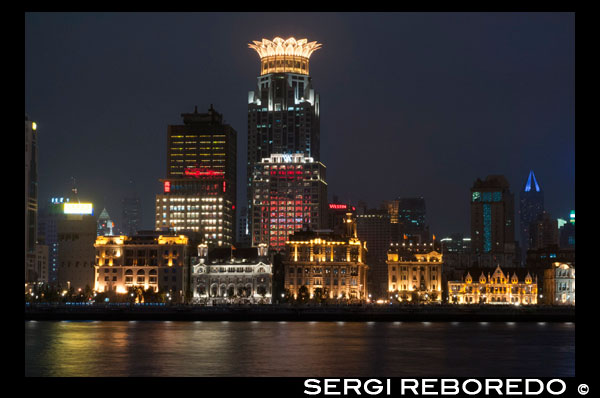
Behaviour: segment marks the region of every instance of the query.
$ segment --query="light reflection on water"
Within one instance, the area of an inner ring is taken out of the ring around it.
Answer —
[[[575,339],[575,325],[571,323],[446,323],[428,322],[424,323],[297,322],[98,322],[31,322],[25,322],[25,376],[242,376],[395,377],[434,377],[443,376],[466,377],[574,377]]]

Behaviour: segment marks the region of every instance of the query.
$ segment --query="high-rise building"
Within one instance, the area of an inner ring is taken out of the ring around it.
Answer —
[[[417,240],[421,243],[429,242],[430,238],[429,233],[429,228],[426,224],[426,212],[425,199],[422,197],[417,197],[415,198],[399,198],[397,201],[397,205],[398,233],[397,231],[398,241],[406,235],[407,239]]]
[[[529,249],[538,249],[559,244],[559,238],[558,223],[557,219],[552,218],[549,212],[543,211],[531,222],[529,230]]]
[[[94,215],[92,203],[76,203],[72,201],[63,205],[63,216],[58,220],[56,228],[58,244],[58,254],[57,283],[64,289],[83,290],[87,287],[94,288],[94,268],[95,258],[93,246],[97,236],[97,229],[98,225]]]
[[[36,249],[37,237],[38,191],[37,146],[37,124],[29,120],[27,115],[25,115],[25,260],[24,274],[26,283],[39,281],[40,276],[36,270],[37,260]]]
[[[237,227],[236,246],[241,247],[251,247],[251,234],[248,213],[247,207],[245,206],[240,209],[238,219]]]
[[[320,161],[320,133],[319,96],[312,87],[312,82],[309,72],[309,59],[312,53],[322,47],[316,42],[309,42],[305,39],[298,40],[291,38],[285,40],[277,36],[272,40],[255,41],[248,46],[257,51],[261,62],[260,75],[257,79],[257,89],[248,93],[248,138],[247,181],[248,213],[254,215],[252,184],[254,166],[274,154],[303,154],[316,162]],[[253,245],[257,242],[253,238]]]
[[[284,249],[288,236],[298,230],[304,229],[317,230],[324,228],[326,224],[327,200],[327,185],[325,181],[325,167],[322,163],[302,154],[272,154],[269,158],[265,158],[254,166],[251,190],[253,194],[252,231],[252,245],[257,246],[262,243],[267,244],[270,249],[278,251]]]
[[[58,234],[57,230],[58,222],[66,217],[64,213],[64,203],[69,203],[70,198],[58,197],[52,197],[40,211],[38,222],[38,240],[48,247],[48,282],[54,285],[57,281],[58,259]]]
[[[237,140],[237,133],[211,105],[207,113],[198,113],[196,107],[194,113],[182,114],[184,125],[169,125],[167,133],[167,179],[160,179],[164,191],[156,197],[156,222],[155,226],[157,230],[168,229],[180,233],[186,231],[199,233],[204,242],[211,246],[229,246],[235,241],[235,227]]]
[[[392,232],[390,219],[390,215],[386,209],[370,209],[366,210],[361,206],[356,217],[357,233],[358,239],[366,243],[367,250],[365,263],[369,265],[368,277],[369,291],[372,295],[373,300],[387,297],[388,285],[388,279],[387,252],[392,241]]]
[[[514,219],[514,196],[510,191],[508,182],[504,176],[498,175],[490,175],[483,181],[478,178],[471,189],[471,236],[472,250],[478,254],[515,252]]]
[[[140,228],[141,230],[141,202],[136,190],[133,187],[133,181],[130,181],[131,190],[126,197],[123,198],[122,203],[122,217],[120,230],[122,234],[129,236],[135,235]]]
[[[356,220],[356,207],[349,205],[351,204],[341,203],[334,196],[334,203],[329,203],[328,206],[327,224],[327,228],[333,231],[333,233],[340,234],[344,233],[346,228],[345,221],[349,212],[351,214],[353,219]]]
[[[541,214],[544,210],[544,193],[539,184],[532,170],[531,170],[519,194],[519,199],[520,203],[519,208],[519,219],[520,241],[521,249],[524,255],[530,246],[530,238],[529,234],[531,223],[535,221],[539,214]],[[521,258],[525,258],[523,254]]]
[[[572,210],[569,215],[569,221],[563,224],[565,225],[559,226],[559,243],[561,248],[575,248],[575,212],[576,211]]]

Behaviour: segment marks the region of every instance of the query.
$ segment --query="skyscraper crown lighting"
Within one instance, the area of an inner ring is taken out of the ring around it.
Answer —
[[[307,39],[296,40],[293,36],[285,40],[280,37],[275,37],[272,41],[264,38],[260,41],[253,41],[254,44],[248,44],[250,48],[254,49],[259,55],[261,59],[261,75],[272,73],[289,72],[308,75],[308,61],[312,53],[321,48],[322,44],[315,41],[309,43]]]

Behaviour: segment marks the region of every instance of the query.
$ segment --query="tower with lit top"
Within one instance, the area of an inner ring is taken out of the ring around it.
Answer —
[[[249,223],[253,223],[254,205],[254,196],[252,180],[255,165],[274,154],[283,155],[301,154],[312,159],[316,162],[320,162],[320,143],[319,96],[313,88],[309,70],[309,59],[314,52],[322,47],[315,41],[310,42],[306,39],[297,40],[293,37],[285,39],[276,36],[273,40],[263,39],[249,44],[249,48],[254,49],[260,57],[260,67],[256,89],[248,93],[248,139],[247,182]]]

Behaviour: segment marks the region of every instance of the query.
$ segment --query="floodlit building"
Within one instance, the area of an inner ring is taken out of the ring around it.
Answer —
[[[441,302],[442,295],[443,254],[435,250],[433,243],[425,244],[404,244],[392,243],[388,251],[388,294],[399,301]]]
[[[524,305],[537,304],[538,300],[537,277],[533,278],[527,271],[520,268],[515,268],[505,274],[498,265],[491,276],[489,270],[484,270],[480,268],[469,270],[462,281],[448,281],[448,298],[450,303],[463,304],[503,304]]]
[[[346,220],[346,232],[342,235],[338,235],[331,232],[305,231],[298,231],[289,237],[285,257],[283,262],[285,275],[284,288],[296,299],[304,290],[310,299],[319,294],[327,300],[333,300],[348,299],[352,301],[368,301],[367,274],[368,267],[365,263],[366,248],[364,243],[357,238],[355,222],[352,218],[352,214],[348,212]]]
[[[187,293],[189,282],[189,250],[188,239],[185,235],[163,234],[153,231],[140,231],[137,235],[129,237],[124,235],[116,236],[99,236],[91,248],[95,251],[94,278],[94,291],[101,292],[112,291],[118,293],[127,293],[129,288],[136,287],[146,290],[151,289],[156,292],[161,291],[169,292],[171,298],[176,302],[182,301]]]
[[[209,250],[206,244],[200,244],[198,248],[198,256],[191,257],[191,284],[193,291],[193,303],[213,305],[228,303],[254,303],[270,304],[272,299],[272,283],[273,267],[268,255],[267,245],[263,244],[252,248],[230,248]]]
[[[572,264],[556,262],[552,264],[551,268],[545,270],[544,275],[544,283],[543,296],[541,301],[545,304],[554,305],[575,305],[575,268]]]
[[[262,229],[262,226],[254,227],[255,223],[262,223],[261,217],[255,218],[253,183],[253,177],[256,165],[275,154],[302,154],[307,158],[312,158],[316,164],[320,161],[320,100],[312,85],[312,79],[309,73],[309,59],[313,52],[321,48],[321,44],[303,39],[297,40],[293,37],[286,40],[276,36],[273,40],[254,41],[248,46],[257,52],[260,58],[260,74],[257,79],[257,88],[248,94],[248,136],[247,179],[248,211],[251,230]],[[256,246],[260,243],[271,243],[253,238],[252,245]],[[286,239],[278,240],[276,246],[281,248]],[[261,204],[259,212],[263,211]]]
[[[252,198],[253,202],[252,211],[252,245],[267,244],[270,249],[278,251],[285,249],[288,236],[295,232],[304,228],[315,230],[323,229],[326,224],[327,206],[327,185],[325,181],[325,168],[323,164],[301,154],[288,155],[284,154],[272,154],[269,158],[265,158],[259,163],[255,164],[252,182]]]
[[[528,249],[532,248],[531,244],[530,229],[532,224],[544,210],[544,193],[539,184],[532,170],[531,170],[519,194],[519,207],[520,245],[524,255]]]
[[[176,233],[192,232],[200,235],[209,246],[230,246],[235,240],[235,228],[237,134],[233,128],[224,122],[223,115],[214,110],[212,106],[207,113],[198,113],[196,108],[194,113],[182,114],[184,125],[169,125],[167,133],[167,178],[160,180],[164,191],[156,196],[156,211],[155,226],[156,230],[169,230]]]

